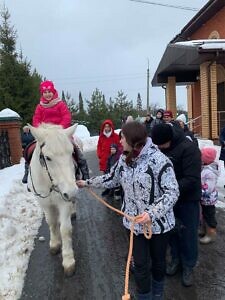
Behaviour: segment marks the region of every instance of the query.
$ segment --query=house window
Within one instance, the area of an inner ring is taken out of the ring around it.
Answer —
[[[208,39],[219,39],[220,37],[218,31],[212,31],[209,36]]]

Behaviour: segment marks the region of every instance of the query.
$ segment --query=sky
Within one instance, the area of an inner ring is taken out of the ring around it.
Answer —
[[[159,6],[135,2],[128,0],[57,0],[41,0],[37,1],[23,0],[18,1],[12,0],[3,1],[11,14],[11,23],[17,31],[17,48],[22,50],[24,55],[43,77],[54,82],[60,94],[63,90],[70,93],[72,98],[77,102],[79,91],[81,91],[84,99],[90,99],[92,92],[97,88],[104,92],[107,102],[110,97],[115,98],[120,89],[136,104],[137,94],[141,93],[143,108],[146,108],[147,80],[147,69],[149,60],[150,83],[167,45],[173,37],[177,35],[197,12]],[[191,2],[187,0],[156,0],[152,2],[200,8],[206,4],[208,0],[196,0]],[[164,90],[160,87],[150,87],[149,104],[156,104],[165,108]],[[186,87],[178,87],[177,92],[177,103],[186,109]]]
[[[0,299],[9,300],[15,300],[19,299],[23,288],[25,276],[31,253],[34,247],[35,238],[41,243],[45,242],[45,237],[39,235],[38,230],[41,224],[43,215],[40,207],[34,195],[27,191],[27,187],[21,182],[24,172],[24,160],[22,157],[20,163],[4,169],[0,170],[0,182],[5,184],[0,184],[0,279]],[[220,170],[220,175],[218,179],[217,187],[219,192],[219,200],[216,206],[225,209],[224,188],[224,183],[225,173],[222,161],[218,161],[220,150],[220,146],[213,146],[213,142],[208,140],[198,140],[200,148],[207,146],[215,147],[217,151],[217,159]],[[75,135],[81,139],[83,144],[84,154],[89,151],[95,151],[97,146],[98,136],[92,137],[86,127],[82,125],[78,125]],[[9,111],[4,111],[6,117]]]

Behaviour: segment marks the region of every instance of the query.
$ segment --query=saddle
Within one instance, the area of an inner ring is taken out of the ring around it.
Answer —
[[[33,154],[33,152],[36,146],[36,142],[35,140],[33,141],[27,145],[25,149],[24,150],[23,155],[25,160],[29,165]]]

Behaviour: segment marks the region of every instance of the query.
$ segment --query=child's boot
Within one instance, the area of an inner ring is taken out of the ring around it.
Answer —
[[[206,225],[204,221],[202,220],[199,227],[198,233],[199,237],[201,237],[205,236],[206,232]]]
[[[206,235],[204,237],[200,238],[200,243],[203,244],[208,244],[214,242],[216,238],[216,229],[211,227],[208,227],[207,225],[206,231]]]

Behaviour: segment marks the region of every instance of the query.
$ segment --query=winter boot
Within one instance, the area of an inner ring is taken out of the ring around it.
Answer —
[[[203,244],[208,244],[214,242],[216,238],[216,230],[215,228],[207,227],[206,230],[206,235],[204,237],[200,238],[200,243]]]
[[[136,295],[138,296],[137,299],[140,300],[152,300],[152,295],[150,291],[149,293],[141,294]]]
[[[29,169],[29,165],[26,161],[25,164],[25,171],[22,181],[23,184],[26,184],[27,182]]]
[[[199,237],[203,237],[206,233],[206,225],[204,221],[201,221],[201,223],[199,227],[198,232]]]
[[[189,267],[183,267],[182,276],[182,283],[185,287],[189,287],[193,285],[193,269]]]
[[[180,263],[179,259],[172,259],[172,261],[167,265],[166,270],[166,274],[170,276],[172,276],[176,274],[179,268],[180,264]]]
[[[160,281],[155,281],[157,280],[152,279],[152,300],[163,300],[163,296],[164,284],[164,280]]]

